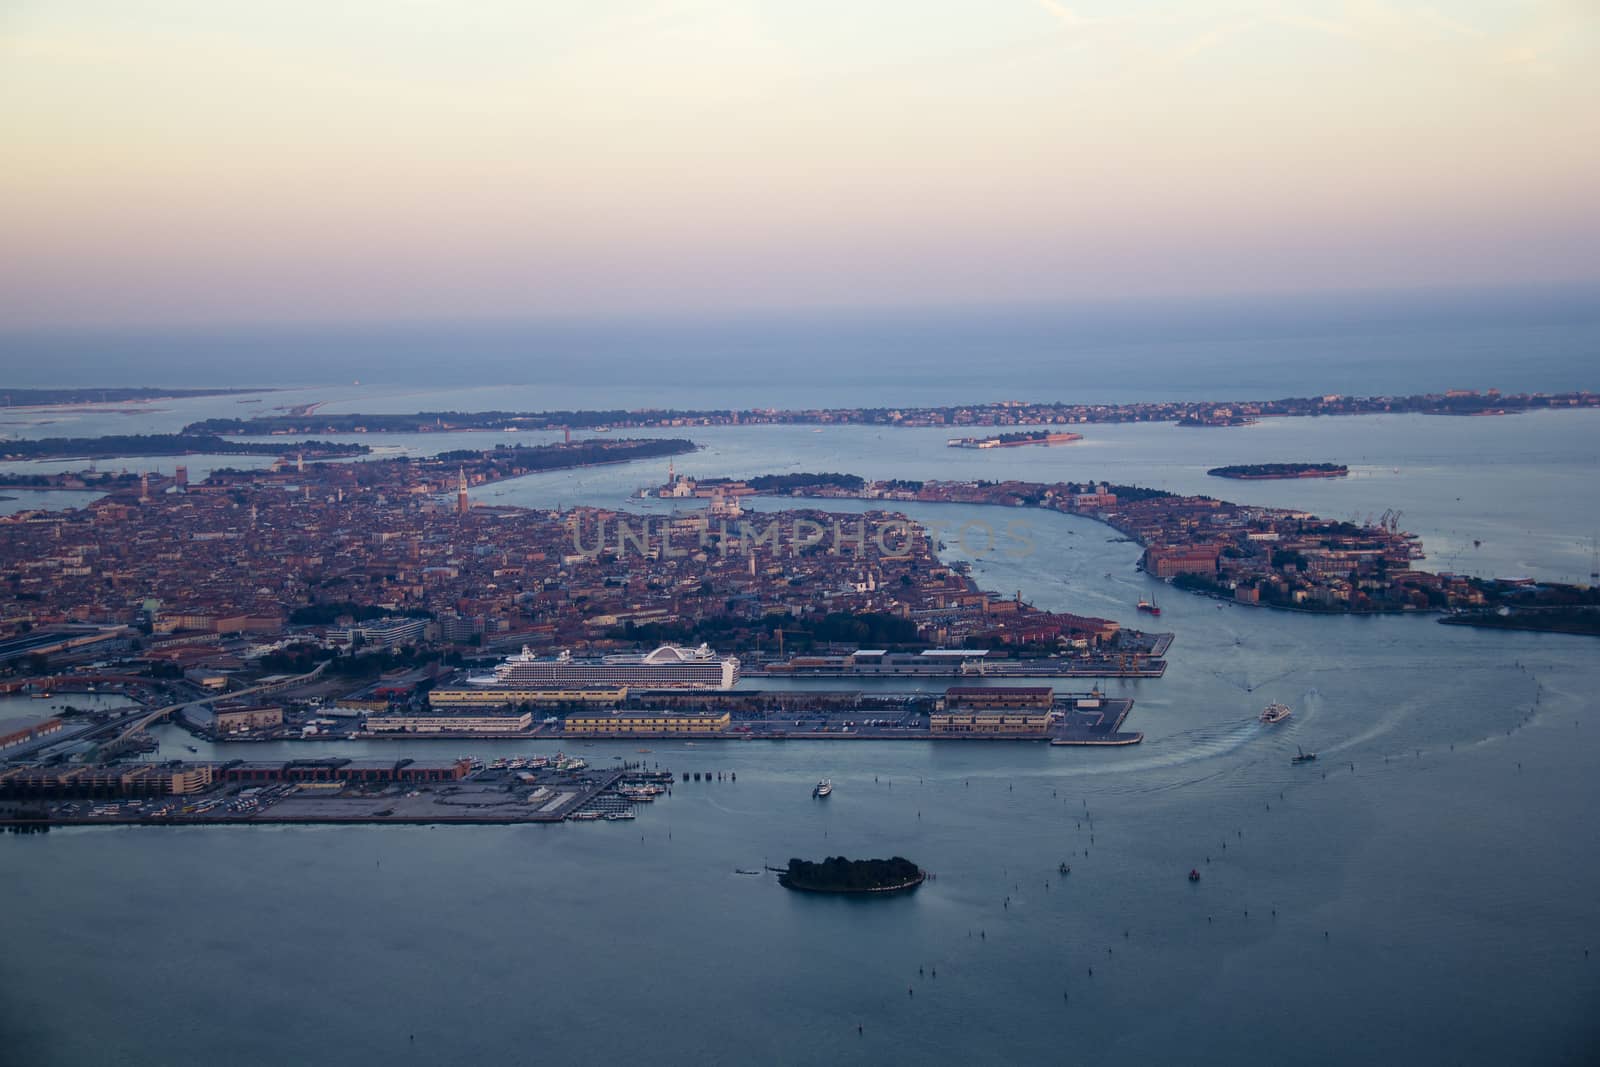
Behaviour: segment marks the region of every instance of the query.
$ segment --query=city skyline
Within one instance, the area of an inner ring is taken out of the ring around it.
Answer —
[[[0,18],[0,130],[14,151],[0,184],[8,209],[0,218],[0,327],[17,328],[724,312],[1156,299],[1258,293],[1595,283],[1600,153],[1591,142],[1600,18],[1573,2],[1423,4],[1155,3],[1136,8],[1021,0],[1003,5],[624,3],[598,11],[571,5],[289,4],[253,9],[175,2],[132,9],[92,2],[21,5]]]

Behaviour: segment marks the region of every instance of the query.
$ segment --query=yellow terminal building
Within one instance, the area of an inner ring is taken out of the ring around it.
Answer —
[[[1044,737],[1047,732],[1054,703],[1054,688],[1043,687],[953,687],[946,690],[943,709],[930,714],[930,732],[934,735],[981,735],[1019,737]]]
[[[645,711],[616,711],[603,714],[588,712],[568,716],[565,721],[565,734],[583,736],[656,737],[692,734],[709,735],[727,732],[731,720],[729,712],[712,713]]]
[[[930,732],[934,735],[960,735],[1029,736],[1044,737],[1051,721],[1048,712],[969,711],[937,712],[930,715]]]
[[[431,707],[476,707],[529,704],[536,705],[580,704],[614,706],[624,702],[628,692],[627,686],[565,689],[496,687],[462,687],[435,689],[428,694]]]

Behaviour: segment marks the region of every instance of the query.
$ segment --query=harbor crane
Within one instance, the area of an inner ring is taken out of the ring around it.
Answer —
[[[805,636],[810,636],[810,631],[778,628],[774,628],[771,632],[777,635],[778,656],[780,660],[784,657],[784,634],[787,633]],[[756,640],[757,649],[759,652],[760,646],[760,635],[758,632]]]

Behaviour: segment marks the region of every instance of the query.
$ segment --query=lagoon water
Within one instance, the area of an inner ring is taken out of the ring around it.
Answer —
[[[683,783],[631,822],[506,828],[98,828],[0,839],[6,906],[0,910],[0,1029],[13,1062],[159,1064],[200,1053],[240,1064],[526,1062],[626,1056],[671,1063],[817,1062],[1588,1063],[1600,1055],[1600,866],[1590,822],[1600,796],[1600,657],[1593,639],[1447,628],[1426,617],[1326,618],[1235,607],[1163,589],[1133,570],[1138,550],[1088,519],[1030,512],[1028,554],[983,553],[945,536],[984,587],[1135,625],[1136,598],[1156,590],[1175,641],[1166,678],[1105,685],[1138,701],[1128,726],[1146,733],[1143,745],[1107,751],[1017,744],[595,742],[576,749],[593,763],[639,758],[681,771],[737,771],[738,781]],[[1105,478],[1346,516],[1400,508],[1441,570],[1586,579],[1599,514],[1592,489],[1599,437],[1594,412],[1464,420],[1407,417],[1278,421],[1218,432],[1156,426],[1090,427],[1081,445],[977,454],[943,448],[943,433],[785,427],[685,431],[705,448],[675,463],[702,476],[816,469],[905,477]],[[832,854],[909,856],[939,875],[912,896],[870,902],[798,896],[735,869]],[[664,461],[541,475],[474,491],[478,504],[623,506],[632,488],[664,480]],[[1204,468],[1256,458],[1350,462],[1352,478],[1326,482],[1219,483]],[[379,744],[253,746],[244,756],[395,753]],[[548,752],[546,745],[421,742],[406,754]],[[919,505],[917,519],[1003,524],[1012,513]],[[1269,700],[1293,704],[1294,718],[1274,728],[1254,721]],[[457,447],[472,435],[395,442],[411,449]],[[826,774],[837,784],[829,801],[812,801],[809,785]],[[170,727],[161,737],[168,757],[194,742]],[[1296,746],[1321,753],[1315,764],[1290,766]],[[994,382],[994,394],[1026,395],[1014,378]]]

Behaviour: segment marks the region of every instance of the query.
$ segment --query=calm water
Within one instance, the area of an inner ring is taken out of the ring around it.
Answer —
[[[1010,398],[1110,401],[1423,392],[1451,387],[1544,390],[1595,388],[1594,361],[1600,353],[1600,289],[1588,287],[1104,305],[778,315],[721,320],[654,319],[454,325],[244,329],[66,334],[0,333],[6,385],[255,385],[332,387],[353,405],[338,410],[417,410],[413,402],[386,409],[384,397],[424,391],[446,411],[497,408],[776,406],[939,404]]]
[[[1590,815],[1600,797],[1593,693],[1600,689],[1600,645],[1578,637],[1468,632],[1421,618],[1318,618],[1225,606],[1164,591],[1162,624],[1178,634],[1166,679],[1107,684],[1139,701],[1129,724],[1147,735],[1140,747],[1101,751],[1016,745],[596,743],[577,750],[594,762],[641,757],[679,770],[738,771],[739,783],[686,783],[630,823],[511,828],[95,829],[0,839],[6,908],[0,910],[0,1031],[15,1062],[163,1064],[197,1049],[225,1049],[230,1063],[538,1062],[621,1055],[667,1062],[1251,1062],[1584,1063],[1598,1056],[1600,880]],[[1400,417],[1285,421],[1226,431],[1091,426],[1082,445],[980,455],[943,448],[941,433],[765,428],[692,432],[706,449],[676,464],[701,475],[820,469],[912,477],[1109,478],[1347,516],[1400,508],[1443,569],[1586,576],[1595,510],[1596,422],[1588,413],[1464,421]],[[980,583],[1054,606],[1133,621],[1132,602],[1158,587],[1132,570],[1138,551],[1087,519],[1027,512],[1034,549],[1026,558],[969,554]],[[913,897],[877,902],[804,898],[734,869],[828,854],[907,855],[939,874]],[[1555,348],[1534,348],[1526,380],[1471,372],[1553,326],[1505,321],[1472,333],[1476,364],[1422,358],[1382,372],[1432,388],[1451,365],[1476,384],[1539,388],[1539,376],[1585,378],[1593,335],[1575,326]],[[538,476],[482,489],[483,504],[621,503],[632,488],[664,478],[664,462]],[[1261,358],[1250,381],[1153,376],[1144,396],[1368,390]],[[1355,475],[1339,482],[1235,483],[1205,478],[1206,466],[1262,458],[1348,461]],[[927,391],[983,379],[986,395],[1058,395],[1077,363],[1041,385],[1001,359],[989,377],[951,365]],[[248,756],[395,753],[374,744],[199,749]],[[151,424],[240,408],[229,400],[175,404],[165,413],[81,418]],[[427,406],[488,407],[468,394],[400,393],[392,411]],[[920,506],[919,519],[1007,520],[1009,512]],[[743,403],[755,390],[700,381],[701,403]],[[1205,336],[1195,344],[1217,366],[1249,339]],[[1253,717],[1272,699],[1295,706],[1290,722],[1265,729]],[[473,746],[441,741],[405,750],[445,758]],[[604,403],[594,385],[538,394]],[[838,786],[829,802],[812,802],[809,786],[825,774]],[[1401,351],[1407,331],[1394,326],[1371,351]],[[1296,745],[1322,753],[1314,765],[1289,766]],[[458,447],[455,439],[399,440],[404,447]],[[186,734],[167,732],[164,753],[185,754]],[[480,752],[549,751],[539,746],[482,744]],[[885,392],[865,371],[856,393]]]
[[[1595,928],[1597,866],[1587,822],[1596,797],[1592,653],[1579,639],[1467,634],[1420,619],[1310,619],[1167,599],[1180,650],[1167,679],[1111,686],[1136,695],[1145,745],[1108,752],[1026,746],[596,743],[577,750],[599,764],[618,754],[682,769],[738,771],[739,783],[682,784],[633,823],[531,828],[109,829],[3,839],[8,889],[0,1019],[19,1062],[167,1063],[175,1046],[227,1047],[232,1063],[383,1062],[579,1058],[611,1044],[669,1062],[959,1061],[1290,1062],[1581,1062],[1593,1051],[1597,972],[1584,953]],[[832,853],[912,856],[939,876],[912,898],[870,903],[797,897],[734,868]],[[1294,703],[1296,718],[1272,731],[1252,721],[1269,698]],[[812,802],[809,783],[827,773],[838,785],[830,802]],[[1316,765],[1290,767],[1295,744],[1322,752]],[[1101,544],[1095,566],[1114,564],[1128,546]],[[424,744],[407,752],[454,756],[457,743]]]

